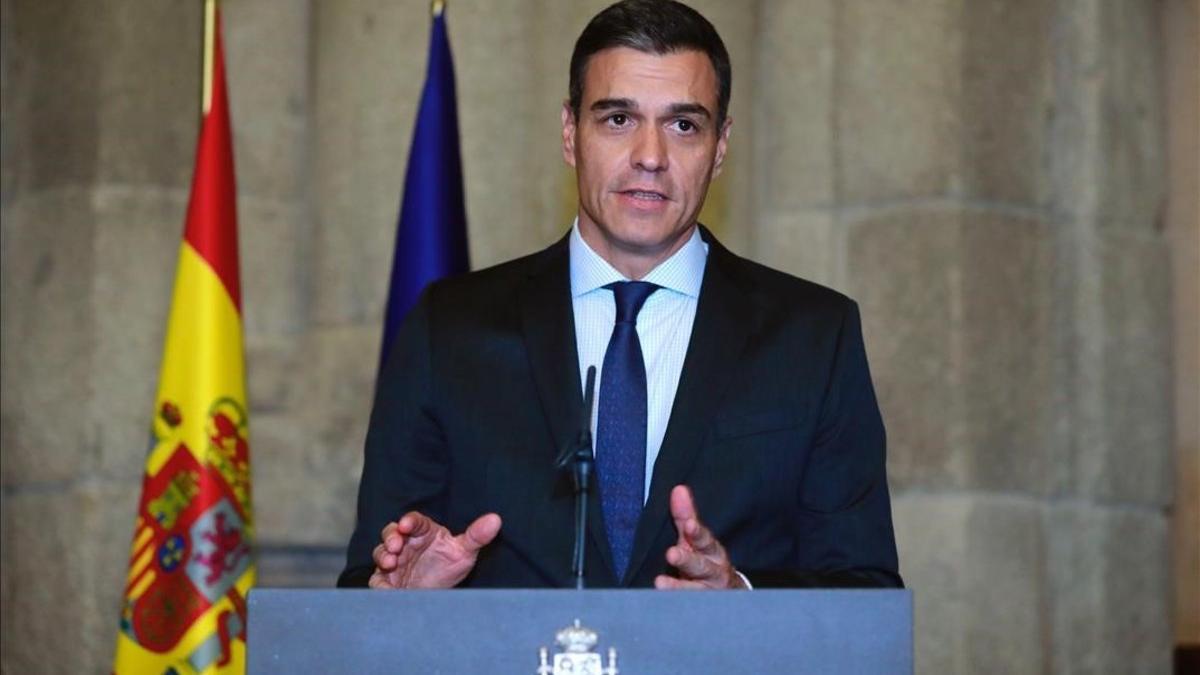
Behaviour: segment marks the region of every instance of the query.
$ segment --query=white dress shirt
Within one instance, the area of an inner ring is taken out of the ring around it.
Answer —
[[[645,365],[647,385],[647,436],[644,500],[648,499],[653,468],[661,447],[679,383],[696,313],[708,250],[697,229],[682,247],[640,280],[661,286],[646,301],[638,315],[636,327]],[[570,236],[569,247],[570,280],[581,383],[585,386],[587,368],[593,365],[597,368],[596,401],[603,376],[603,359],[614,327],[616,311],[613,291],[603,287],[610,283],[629,280],[589,247],[582,237],[576,220]],[[592,414],[593,439],[596,427],[597,410],[594,406]]]

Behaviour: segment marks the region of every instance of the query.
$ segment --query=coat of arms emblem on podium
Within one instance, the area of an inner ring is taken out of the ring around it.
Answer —
[[[575,619],[573,625],[559,630],[556,635],[556,641],[562,651],[553,655],[553,665],[551,665],[549,651],[545,646],[539,649],[540,663],[535,675],[618,675],[617,660],[617,650],[611,646],[607,651],[607,665],[604,665],[600,654],[592,651],[599,639],[596,632],[581,625],[580,619]]]

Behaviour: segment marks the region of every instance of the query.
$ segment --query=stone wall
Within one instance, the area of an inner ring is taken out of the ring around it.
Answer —
[[[1160,216],[1165,192],[1159,6],[1154,0],[1012,0],[1008,2],[835,0],[696,1],[722,31],[735,65],[731,159],[703,215],[736,251],[851,293],[862,304],[868,348],[891,442],[889,459],[903,575],[916,593],[919,672],[1166,672],[1171,644],[1167,506],[1171,493],[1170,272]],[[0,118],[2,237],[2,658],[4,673],[101,671],[111,654],[198,122],[199,3],[0,0],[3,62]],[[237,164],[256,512],[263,584],[332,584],[352,519],[394,227],[427,43],[427,0],[226,1],[225,32]],[[560,159],[557,126],[571,44],[588,17],[607,2],[451,0],[448,18],[457,71],[472,262],[480,268],[544,245],[565,231],[574,199],[571,175]]]

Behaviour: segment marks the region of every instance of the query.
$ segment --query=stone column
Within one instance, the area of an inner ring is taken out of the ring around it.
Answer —
[[[3,118],[2,311],[3,485],[0,496],[4,535],[2,585],[4,668],[13,672],[84,671],[106,667],[114,646],[130,542],[173,270],[181,235],[198,113],[200,5],[7,0],[3,5]]]
[[[1069,430],[1070,451],[1058,454],[1066,476],[1046,508],[1049,632],[1053,647],[1048,664],[1058,672],[1117,670],[1124,672],[1165,672],[1169,667],[1170,642],[1169,565],[1165,510],[1171,498],[1170,273],[1167,241],[1163,238],[1164,171],[1160,4],[1152,2],[1093,2],[1061,3],[1055,17],[1055,90],[1052,141],[1050,206],[1059,224],[1055,243],[1061,356],[1068,368],[1063,423]]]
[[[755,176],[758,223],[753,246],[762,260],[851,293],[861,304],[869,354],[889,433],[889,458],[902,571],[916,595],[917,668],[922,672],[1162,672],[1168,664],[1166,520],[1170,420],[1167,251],[1157,222],[1163,193],[1157,3],[924,0],[914,3],[764,1],[760,17]]]

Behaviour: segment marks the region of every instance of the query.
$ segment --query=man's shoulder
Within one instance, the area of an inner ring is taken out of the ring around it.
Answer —
[[[835,318],[839,321],[850,311],[856,311],[857,306],[854,300],[844,293],[821,284],[740,256],[725,250],[720,255],[728,256],[725,263],[731,270],[731,274],[753,299],[767,311],[782,318],[811,317],[815,316]]]
[[[566,283],[566,247],[563,239],[544,249],[510,260],[454,277],[443,279],[431,284],[427,293],[429,302],[439,307],[467,310],[491,307],[510,299],[529,283],[530,279],[547,273],[553,277],[557,266],[562,268],[562,279],[554,278],[553,282]]]

